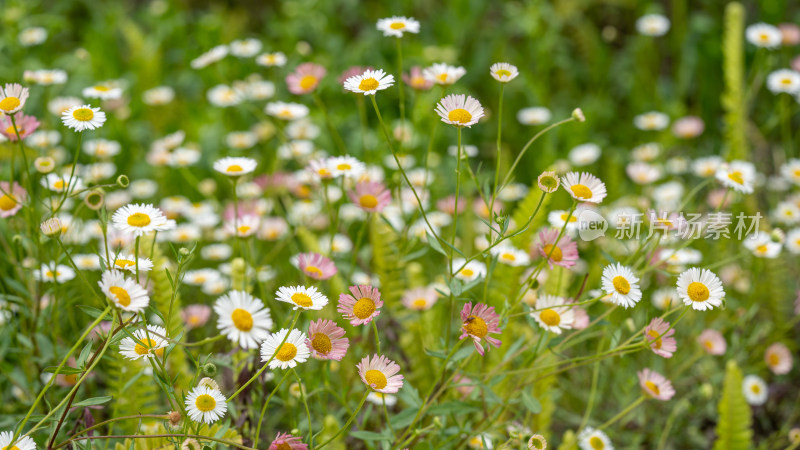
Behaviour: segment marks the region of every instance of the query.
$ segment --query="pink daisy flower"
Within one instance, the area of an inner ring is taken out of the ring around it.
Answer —
[[[768,347],[765,353],[765,361],[768,367],[774,374],[779,375],[786,374],[791,371],[792,365],[792,355],[788,347],[781,343],[774,343]]]
[[[715,355],[723,355],[726,351],[726,342],[721,333],[713,329],[705,329],[698,337],[698,342],[708,354]]]
[[[320,254],[310,252],[297,255],[297,267],[307,276],[316,280],[325,280],[330,278],[337,273],[337,269],[334,263],[326,257]]]
[[[285,80],[289,91],[294,94],[306,94],[315,90],[321,79],[325,76],[326,72],[325,68],[320,65],[312,63],[303,63],[296,68],[294,72],[288,75]]]
[[[450,215],[454,215],[455,211],[455,195],[450,195],[437,201],[436,205],[439,210],[445,213]],[[466,198],[462,197],[459,197],[458,214],[464,213],[465,208]]]
[[[637,372],[639,383],[646,396],[659,400],[665,401],[670,399],[674,396],[675,391],[670,381],[659,373],[645,368],[644,370]]]
[[[301,442],[302,438],[294,436],[288,433],[281,433],[279,432],[275,439],[274,439],[267,450],[307,450],[308,446]]]
[[[191,329],[201,327],[206,324],[210,317],[211,313],[211,309],[209,306],[201,304],[191,304],[182,309],[181,314],[182,319],[187,329]]]
[[[467,398],[475,389],[475,385],[473,380],[458,373],[453,379],[453,385],[457,391],[461,394],[462,398],[463,399]]]
[[[388,394],[397,393],[403,385],[403,376],[398,374],[400,367],[394,362],[384,356],[375,354],[371,360],[369,356],[364,357],[357,366],[362,381],[372,389],[377,392]]]
[[[334,321],[323,319],[319,319],[311,322],[307,334],[306,345],[310,349],[312,357],[321,360],[332,360],[341,361],[345,355],[349,346],[349,340],[345,337],[345,330],[337,325]]]
[[[424,77],[421,67],[417,66],[412,66],[408,74],[403,74],[402,77],[404,82],[409,86],[416,90],[423,91],[427,91],[433,87],[434,82]]]
[[[337,309],[353,326],[367,324],[380,314],[380,309],[383,305],[383,301],[380,298],[380,293],[378,289],[367,285],[357,285],[349,288],[352,295],[341,293],[339,299],[339,303]]]
[[[499,327],[499,317],[493,308],[481,303],[477,303],[473,309],[472,303],[468,302],[464,306],[461,312],[462,328],[462,333],[458,339],[463,339],[469,336],[472,338],[475,346],[480,355],[484,355],[484,350],[481,341],[485,340],[490,344],[496,347],[501,346],[501,341],[493,337],[489,336],[489,333],[498,334],[502,333]]]
[[[370,181],[361,181],[356,184],[355,189],[348,192],[348,195],[351,201],[365,211],[370,212],[380,212],[391,202],[391,193],[382,183]]]
[[[35,117],[21,113],[17,113],[15,116],[16,127],[22,140],[35,131],[39,127],[40,123]],[[2,116],[0,119],[0,133],[2,134],[11,141],[16,141],[17,137],[10,116]]]
[[[27,191],[15,181],[11,187],[7,181],[2,181],[0,184],[0,218],[7,218],[15,215],[23,206],[23,202],[27,200]]]
[[[675,334],[675,329],[670,329],[670,324],[664,321],[660,318],[654,318],[644,330],[644,334],[647,340],[650,341],[650,349],[656,354],[665,358],[671,358],[677,347],[675,338],[671,336]]]
[[[549,255],[548,263],[551,269],[556,265],[566,268],[574,266],[578,258],[577,244],[565,233],[559,240],[558,236],[560,231],[552,227],[539,232],[539,240],[535,248],[541,256],[545,258]]]
[[[413,288],[406,291],[403,295],[401,300],[404,306],[412,310],[422,311],[430,309],[436,302],[438,298],[438,294],[434,288],[430,287],[421,287],[417,288]]]

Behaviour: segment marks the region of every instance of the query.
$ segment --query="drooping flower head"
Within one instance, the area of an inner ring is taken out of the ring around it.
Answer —
[[[319,319],[311,322],[308,331],[308,336],[305,342],[311,353],[311,356],[319,360],[332,360],[341,361],[345,355],[349,346],[349,339],[345,337],[345,330],[337,325],[334,321],[323,319]]]
[[[349,287],[351,294],[342,293],[339,298],[339,302],[337,310],[342,314],[345,319],[350,321],[351,325],[356,326],[369,323],[381,313],[380,309],[383,305],[383,301],[380,298],[380,292],[377,288],[366,285],[358,285]]]
[[[393,394],[398,392],[403,385],[403,376],[398,373],[401,367],[385,356],[376,354],[372,358],[365,356],[357,365],[360,377],[365,384],[375,391],[386,394]]]
[[[459,339],[463,339],[467,337],[471,337],[479,354],[484,355],[484,349],[482,345],[482,339],[496,347],[501,346],[501,341],[489,335],[492,334],[500,334],[499,321],[499,315],[495,312],[494,308],[478,302],[473,309],[472,302],[468,302],[464,306],[461,312],[462,328],[462,332]]]

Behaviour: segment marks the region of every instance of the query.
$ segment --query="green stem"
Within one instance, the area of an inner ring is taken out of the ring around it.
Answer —
[[[362,397],[358,406],[354,412],[347,421],[343,427],[339,429],[335,435],[328,440],[318,446],[317,449],[321,449],[336,439],[340,435],[349,427],[360,411],[364,404],[366,400],[370,390],[367,390]]]
[[[609,426],[622,418],[629,413],[643,402],[644,402],[645,398],[644,396],[641,396],[633,402],[627,407],[615,416],[597,428],[601,430]]]
[[[493,218],[493,209],[496,198],[499,179],[501,155],[502,123],[503,125],[502,119],[503,105],[504,89],[505,83],[500,83],[500,90],[498,106],[498,120],[497,143],[496,165],[491,200],[489,207],[489,221],[491,222]],[[490,237],[491,239],[491,232]]]
[[[268,405],[270,401],[273,396],[288,377],[291,372],[287,371],[269,395],[265,401],[264,405],[262,408],[257,427],[256,432],[254,439],[254,447],[257,448],[260,435],[260,432],[264,416]]]
[[[294,375],[297,381],[300,393],[301,400],[305,408],[306,413],[307,417],[308,425],[309,447],[313,450],[314,449],[313,440],[314,434],[313,434],[311,417],[309,408],[305,396],[303,384],[301,379],[296,372],[294,368],[290,369],[290,370]]]
[[[371,319],[372,325],[373,331],[374,331],[376,347],[377,354],[380,355],[381,353],[380,340],[378,331],[375,318],[374,317],[372,321]]]
[[[509,171],[501,184],[499,189],[502,190],[508,183],[516,167],[522,158],[529,147],[540,137],[552,129],[557,127],[561,125],[576,120],[571,117],[558,122],[557,122],[545,128],[533,136],[525,145],[522,149],[513,163]]]

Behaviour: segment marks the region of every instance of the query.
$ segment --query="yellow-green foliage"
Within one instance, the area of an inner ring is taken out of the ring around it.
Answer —
[[[513,233],[526,224],[536,209],[542,195],[542,192],[535,183],[524,199],[520,201],[512,215],[515,225],[518,229],[509,229],[509,233]],[[546,222],[546,214],[552,195],[545,195],[538,213],[533,219],[529,225],[526,231],[511,239],[515,246],[526,249],[529,244],[533,240],[534,232]]]
[[[735,361],[730,360],[727,364],[722,396],[718,406],[719,417],[716,429],[717,437],[713,447],[714,450],[743,450],[752,448],[751,412],[744,396],[742,388],[743,382],[742,374]]]
[[[402,261],[400,259],[401,252],[398,246],[398,235],[393,229],[373,214],[369,226],[369,238],[372,248],[372,254],[373,258],[371,264],[379,278],[381,283],[381,291],[382,299],[390,305],[395,305],[400,299],[406,287],[405,274]]]
[[[166,438],[154,438],[142,439],[140,438],[135,440],[127,439],[122,443],[115,444],[115,450],[161,450],[174,449],[175,445]],[[223,424],[217,423],[210,427],[207,425],[202,425],[197,435],[213,437],[242,444],[242,438],[236,430],[232,428],[228,428],[223,431]],[[168,434],[170,430],[164,430],[162,425],[154,423],[142,427],[140,434],[145,435]],[[227,446],[223,444],[218,444],[216,448],[226,448]],[[203,441],[204,445],[213,444],[213,441]],[[181,438],[174,438],[179,440]]]
[[[739,2],[733,2],[728,4],[725,10],[723,45],[723,58],[724,90],[721,101],[726,112],[725,117],[725,137],[728,146],[727,155],[729,159],[747,159],[749,155],[748,145],[746,135],[746,109],[744,95],[744,50],[743,45],[745,13],[744,8]]]

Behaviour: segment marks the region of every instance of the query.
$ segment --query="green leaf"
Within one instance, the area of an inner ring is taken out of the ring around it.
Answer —
[[[367,441],[390,441],[393,439],[392,437],[384,434],[377,433],[370,431],[356,431],[350,433],[350,436],[359,439]]]
[[[71,367],[65,366],[60,369],[58,373],[62,375],[81,374],[83,370]],[[59,366],[49,366],[42,370],[47,373],[54,373]]]
[[[74,407],[82,407],[98,405],[104,404],[110,401],[114,397],[108,396],[102,396],[100,397],[95,397],[83,400],[72,405]]]
[[[81,352],[77,360],[76,361],[76,366],[79,367],[84,367],[84,365],[88,358],[91,352],[92,347],[92,343],[90,342],[86,344],[86,345]]]
[[[443,255],[447,256],[447,254],[444,250],[439,241],[429,233],[426,233],[427,239],[427,241],[431,248],[432,248],[437,252]]]
[[[745,399],[742,388],[743,382],[742,374],[735,361],[731,360],[727,363],[722,396],[718,405],[719,418],[716,429],[718,437],[713,446],[713,450],[743,450],[753,448],[751,425],[752,421],[750,408]]]
[[[524,405],[531,413],[536,414],[540,413],[542,410],[542,406],[538,399],[534,397],[531,393],[527,391],[522,391],[522,401]]]

